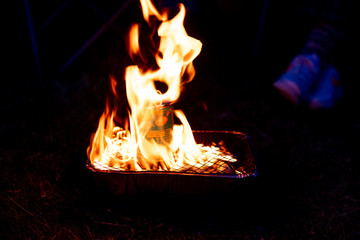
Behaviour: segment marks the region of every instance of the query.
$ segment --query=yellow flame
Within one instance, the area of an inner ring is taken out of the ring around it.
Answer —
[[[129,38],[129,43],[128,47],[129,51],[129,54],[132,59],[134,59],[134,56],[139,55],[140,53],[139,40],[138,42],[139,36],[139,24],[133,24],[131,28],[130,27]]]
[[[144,18],[151,26],[150,17],[155,16],[161,23],[157,31],[160,41],[158,52],[155,56],[159,69],[149,70],[142,69],[137,65],[127,66],[125,76],[127,97],[131,111],[129,115],[130,130],[124,130],[115,126],[113,120],[117,110],[110,111],[109,104],[100,118],[98,128],[88,149],[88,154],[92,163],[100,163],[126,170],[171,170],[190,162],[196,164],[199,160],[200,150],[194,139],[190,126],[183,112],[179,110],[173,111],[182,124],[166,129],[161,128],[172,118],[172,109],[166,109],[168,115],[160,115],[165,107],[177,101],[179,97],[183,78],[185,74],[190,82],[196,74],[192,62],[201,51],[202,43],[198,40],[187,35],[183,25],[186,11],[183,4],[179,4],[179,13],[169,21],[166,12],[160,14],[149,0],[140,0]],[[139,37],[139,24],[133,24],[130,30],[128,48],[131,59],[140,54]],[[158,81],[165,83],[167,87],[166,92],[160,92],[154,83]],[[116,97],[114,78],[111,77],[112,88]],[[167,134],[171,136],[166,141],[162,137]],[[152,129],[157,126],[157,131]],[[155,139],[160,136],[160,141]]]
[[[162,21],[166,21],[167,19],[167,15],[166,13],[162,14],[159,13],[155,7],[151,2],[152,1],[146,0],[140,0],[140,1],[142,8],[143,16],[146,21],[150,24],[150,16],[155,16],[158,20]]]

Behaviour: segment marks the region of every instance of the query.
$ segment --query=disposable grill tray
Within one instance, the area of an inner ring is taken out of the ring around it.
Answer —
[[[234,163],[230,163],[218,160],[217,165],[227,164],[232,170],[232,174],[218,172],[206,171],[202,165],[198,165],[187,170],[186,166],[182,169],[175,171],[124,171],[114,168],[102,166],[102,171],[92,165],[88,159],[87,163],[87,167],[92,173],[99,187],[103,188],[116,195],[142,193],[164,193],[185,194],[234,192],[251,178],[257,176],[255,159],[249,142],[249,138],[243,133],[230,131],[193,131],[194,136],[197,143],[201,143],[210,147],[213,143],[218,144],[221,142],[225,147],[238,161]]]

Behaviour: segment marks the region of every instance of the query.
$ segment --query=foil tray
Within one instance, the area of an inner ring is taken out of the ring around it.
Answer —
[[[196,142],[208,145],[221,142],[226,148],[238,161],[234,163],[231,163],[231,167],[236,170],[236,174],[204,173],[194,173],[163,171],[128,171],[100,170],[91,165],[89,158],[86,165],[91,172],[98,187],[116,195],[128,195],[146,193],[184,194],[232,193],[240,191],[241,188],[257,176],[256,162],[248,136],[240,132],[228,131],[193,131]]]

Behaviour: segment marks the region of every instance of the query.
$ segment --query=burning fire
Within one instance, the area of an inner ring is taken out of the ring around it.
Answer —
[[[195,142],[191,128],[182,110],[173,110],[173,103],[179,99],[181,87],[184,83],[184,75],[190,82],[196,73],[192,62],[200,53],[202,46],[200,41],[187,35],[183,24],[185,16],[185,8],[183,4],[179,4],[179,12],[175,17],[169,20],[166,12],[159,13],[149,0],[140,0],[144,19],[151,26],[151,19],[155,17],[161,23],[157,29],[157,33],[160,39],[159,47],[155,57],[158,68],[153,70],[135,65],[127,66],[125,76],[127,98],[130,106],[129,121],[129,128],[124,129],[114,124],[114,119],[117,109],[111,109],[108,103],[100,119],[96,133],[92,137],[91,143],[88,149],[88,156],[93,166],[100,169],[114,168],[119,170],[130,171],[143,171],[147,170],[166,171],[177,171],[184,168],[206,163],[206,167],[211,167],[218,160],[233,162],[237,160],[228,154],[224,154],[220,148],[215,146],[207,147]],[[139,38],[140,33],[138,24],[133,24],[130,30],[128,49],[131,58],[141,57]],[[160,92],[156,86],[155,82],[161,82],[167,85],[167,92]],[[116,96],[115,88],[117,83],[114,78],[110,77],[114,95]],[[180,120],[181,125],[174,125],[174,115]],[[222,156],[214,160],[214,154]]]

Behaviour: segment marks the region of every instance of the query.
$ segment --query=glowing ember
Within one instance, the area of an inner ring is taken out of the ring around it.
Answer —
[[[188,82],[193,79],[195,72],[192,62],[201,51],[202,43],[198,40],[188,36],[183,25],[185,14],[185,8],[183,4],[179,4],[180,11],[174,18],[169,20],[166,13],[159,13],[149,0],[140,0],[144,18],[151,27],[150,17],[155,17],[161,23],[156,32],[160,38],[159,49],[155,56],[158,67],[156,70],[142,69],[137,65],[127,66],[125,76],[127,97],[131,111],[129,115],[129,129],[116,126],[113,121],[117,109],[111,109],[108,103],[100,119],[96,133],[92,137],[91,143],[88,149],[88,156],[93,166],[98,169],[105,170],[109,169],[123,171],[166,171],[206,173],[235,173],[226,162],[236,162],[235,158],[224,149],[221,145],[205,146],[201,144],[196,144],[190,126],[182,110],[174,110],[172,105],[179,97],[185,75]],[[139,40],[139,24],[134,24],[130,30],[128,49],[130,56],[134,59],[141,56]],[[159,82],[166,84],[167,88],[164,92],[159,91],[155,84]],[[116,96],[116,80],[111,76],[111,84],[114,95]],[[174,116],[180,120],[180,125],[173,125]]]

